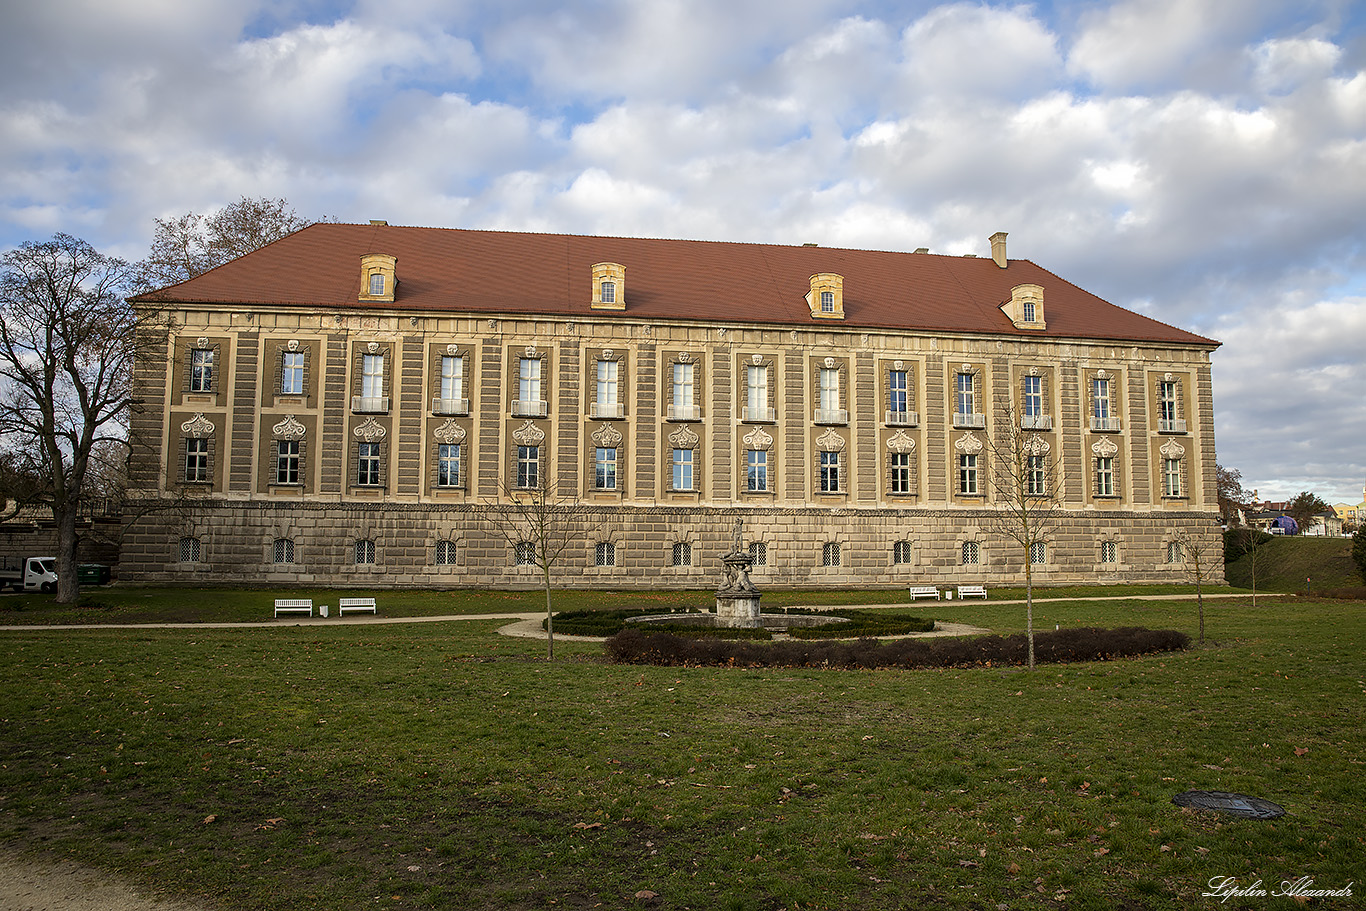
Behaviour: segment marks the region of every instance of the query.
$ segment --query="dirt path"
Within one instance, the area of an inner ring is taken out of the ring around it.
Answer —
[[[158,898],[137,890],[130,884],[109,874],[67,860],[39,859],[6,853],[0,855],[0,911],[208,911],[207,907]]]

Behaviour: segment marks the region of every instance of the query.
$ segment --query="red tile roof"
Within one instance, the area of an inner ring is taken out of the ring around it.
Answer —
[[[591,311],[591,264],[612,261],[625,266],[625,319],[777,324],[809,327],[824,322],[812,318],[805,300],[811,274],[831,271],[844,277],[844,321],[832,320],[830,328],[865,328],[1157,342],[1210,348],[1220,344],[1110,304],[1027,260],[1010,260],[1003,270],[989,257],[966,257],[802,246],[318,223],[186,282],[155,293],[158,298],[184,303],[390,310],[463,314],[546,314],[561,317],[618,316],[610,311]],[[396,303],[359,303],[361,255],[380,252],[397,256]],[[1026,282],[1043,286],[1047,331],[1017,330],[999,307],[1010,299],[1012,287]]]

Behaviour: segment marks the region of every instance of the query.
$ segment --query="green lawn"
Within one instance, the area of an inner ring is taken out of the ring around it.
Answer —
[[[1305,592],[1306,580],[1312,578],[1310,591],[1362,586],[1362,579],[1351,557],[1351,538],[1277,536],[1271,538],[1263,547],[1258,560],[1257,586],[1259,591]],[[1246,588],[1252,586],[1251,559],[1245,556],[1227,565],[1226,572],[1229,582]]]
[[[1199,896],[1213,876],[1236,876],[1242,885],[1311,876],[1319,887],[1363,886],[1366,604],[1271,598],[1206,603],[1209,649],[1122,662],[1022,669],[865,672],[615,667],[602,663],[600,645],[561,642],[554,664],[543,661],[544,642],[497,637],[493,620],[386,626],[295,626],[242,630],[0,631],[0,843],[70,856],[233,909],[608,908],[631,906],[638,890],[657,892],[653,908],[742,909],[1299,907],[1273,898],[1221,904]],[[1036,604],[1036,625],[1140,625],[1196,632],[1193,602],[1074,601]],[[1289,815],[1278,821],[1245,821],[1179,809],[1170,797],[1190,788],[1247,792],[1283,804]],[[937,616],[1010,632],[1023,628],[1023,607],[975,601],[926,604]],[[444,613],[537,609],[536,596],[462,593]],[[229,610],[263,614],[270,594],[255,591]]]

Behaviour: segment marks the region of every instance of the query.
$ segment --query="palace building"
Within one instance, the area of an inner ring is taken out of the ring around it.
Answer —
[[[1005,505],[992,475],[991,442],[1019,422],[1035,456],[1058,464],[1060,520],[1029,555],[1037,583],[1173,581],[1186,577],[1182,540],[1212,545],[1218,536],[1210,356],[1218,343],[1109,304],[1029,261],[1007,259],[1005,233],[990,238],[990,257],[788,246],[367,225],[316,224],[186,282],[134,300],[172,321],[138,360],[130,474],[133,491],[157,509],[127,520],[119,572],[123,580],[365,586],[514,587],[538,582],[528,547],[500,536],[489,512],[539,486],[594,508],[556,583],[616,587],[711,587],[740,517],[761,588],[1021,582],[1025,556],[995,521]]]

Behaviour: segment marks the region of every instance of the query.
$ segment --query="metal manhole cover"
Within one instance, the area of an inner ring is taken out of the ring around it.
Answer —
[[[1217,811],[1241,817],[1255,819],[1273,819],[1285,815],[1284,809],[1271,801],[1238,793],[1192,790],[1176,795],[1171,801],[1178,806]]]

